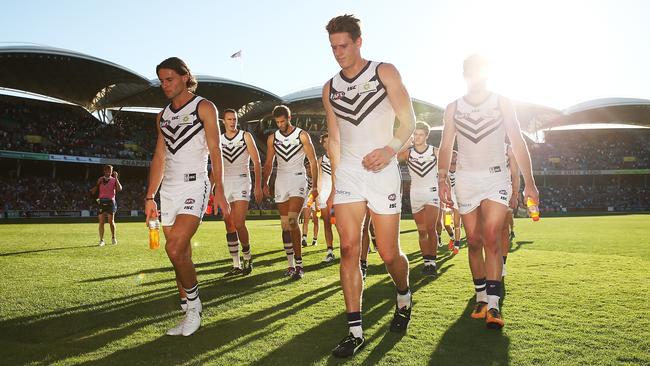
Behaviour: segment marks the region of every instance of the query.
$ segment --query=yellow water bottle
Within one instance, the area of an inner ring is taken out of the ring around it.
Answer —
[[[308,197],[307,204],[306,202],[306,207],[311,208],[312,204],[313,206],[314,200],[313,195],[310,193]]]
[[[148,224],[149,228],[149,248],[152,250],[158,249],[160,245],[159,234],[160,222],[155,218],[149,220]]]
[[[444,211],[444,225],[448,227],[452,225],[452,218],[453,220],[452,214],[452,210],[448,207],[446,207]]]
[[[527,207],[529,215],[532,219],[534,222],[539,221],[540,217],[540,214],[539,209],[537,203],[530,198],[528,198],[527,201]]]

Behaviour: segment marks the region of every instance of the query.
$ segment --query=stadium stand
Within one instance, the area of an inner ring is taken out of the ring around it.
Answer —
[[[113,164],[120,173],[125,189],[117,197],[120,214],[127,215],[140,210],[146,182],[148,164],[154,149],[155,139],[154,114],[122,110],[126,107],[160,108],[166,104],[156,79],[149,80],[119,65],[72,51],[31,46],[27,47],[0,47],[0,87],[41,94],[67,101],[67,104],[0,94],[0,217],[63,215],[78,216],[82,209],[94,215],[95,204],[87,192],[100,174],[100,164]],[[554,128],[570,125],[592,123],[623,123],[650,127],[650,100],[609,98],[584,102],[561,111],[548,107],[519,102],[514,103],[523,130],[532,136],[544,130],[544,139],[527,139],[542,200],[540,210],[548,212],[650,210],[649,184],[650,170],[650,129],[595,129],[563,130]],[[326,128],[320,87],[303,90],[281,97],[255,86],[212,76],[199,75],[199,94],[215,102],[219,109],[232,108],[237,109],[241,127],[252,133],[264,160],[267,136],[277,130],[269,111],[279,103],[288,104],[292,111],[294,124],[309,132],[320,156],[323,150],[317,141]],[[443,108],[414,98],[413,105],[418,119],[432,126],[429,143],[438,146]],[[251,202],[251,208],[266,210],[274,207],[266,200],[260,207]],[[404,198],[408,197],[409,178],[404,172]],[[403,203],[405,214],[411,211],[406,198]],[[62,77],[55,80],[48,78],[53,72]]]

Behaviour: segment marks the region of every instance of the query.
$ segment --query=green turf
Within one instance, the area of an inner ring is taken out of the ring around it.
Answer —
[[[194,238],[193,249],[204,305],[203,328],[188,338],[162,336],[180,317],[173,272],[163,250],[151,251],[147,248],[147,233],[143,223],[118,224],[120,245],[96,248],[96,224],[48,224],[0,225],[0,365],[28,364],[159,365],[165,364],[280,365],[339,364],[329,353],[346,332],[342,295],[338,279],[338,265],[321,266],[326,249],[322,243],[305,251],[306,279],[297,283],[286,281],[281,275],[286,265],[277,221],[249,221],[255,259],[255,271],[248,277],[222,278],[230,265],[222,222],[206,222]],[[439,253],[440,277],[432,281],[421,277],[422,261],[417,250],[417,236],[412,221],[402,221],[402,245],[411,262],[411,280],[415,302],[411,327],[403,338],[388,331],[396,294],[377,254],[371,254],[364,306],[366,348],[347,363],[352,364],[431,365],[591,365],[650,364],[650,309],[647,298],[650,284],[650,215],[563,218],[543,218],[540,223],[516,219],[516,237],[510,254],[503,311],[507,325],[502,332],[487,330],[482,322],[468,317],[474,299],[465,248],[454,258],[445,249]]]

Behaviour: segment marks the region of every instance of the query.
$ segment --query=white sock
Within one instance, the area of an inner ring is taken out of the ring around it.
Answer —
[[[477,292],[476,295],[476,301],[479,302],[483,302],[487,303],[488,302],[488,298],[486,290],[482,290],[484,291]]]
[[[351,326],[353,327],[349,327],[349,330],[352,335],[357,338],[361,338],[363,333],[362,328],[362,326]]]
[[[409,289],[406,294],[402,295],[398,293],[397,296],[397,304],[398,308],[409,307],[411,306],[411,294],[410,289]]]
[[[500,297],[495,295],[487,295],[488,310],[489,309],[494,309],[492,308],[499,309],[499,303]]]

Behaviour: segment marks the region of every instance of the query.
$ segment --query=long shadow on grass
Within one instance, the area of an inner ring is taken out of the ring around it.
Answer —
[[[513,247],[511,242],[511,247],[509,251],[510,254],[519,250],[525,245],[529,245],[534,243],[534,241],[517,241]]]
[[[109,343],[121,340],[150,325],[167,321],[182,316],[178,310],[178,296],[175,284],[166,288],[148,291],[136,295],[121,297],[101,302],[38,315],[0,321],[0,340],[5,339],[25,346],[31,351],[11,354],[2,359],[10,364],[23,364],[35,362],[53,363],[58,361],[96,351]],[[231,282],[226,282],[221,279],[213,279],[201,282],[201,296],[208,311],[224,311],[229,309],[228,303],[288,283],[277,270],[240,278]],[[133,364],[134,360],[125,360],[117,364]],[[1,352],[16,351],[6,347]],[[167,363],[163,358],[154,364]],[[231,324],[230,327],[240,326]],[[173,278],[168,282],[173,283]]]
[[[207,324],[190,338],[161,336],[153,341],[130,348],[118,351],[98,360],[89,361],[83,364],[102,365],[115,365],[140,363],[145,364],[178,364],[190,361],[200,364],[207,362],[212,358],[223,356],[226,353],[236,349],[243,350],[250,342],[278,331],[282,327],[276,323],[286,319],[301,309],[313,306],[333,295],[340,291],[337,281],[328,285],[311,290],[270,307],[241,316],[219,320],[213,323]],[[292,355],[294,362],[296,356]]]
[[[16,252],[4,253],[0,253],[0,257],[11,256],[17,255],[28,254],[42,252],[57,251],[73,249],[84,248],[97,247],[97,245],[83,245],[81,246],[59,247],[54,248],[31,250]]]
[[[311,328],[300,334],[296,334],[292,339],[267,354],[263,358],[256,361],[252,365],[289,364],[295,364],[297,358],[300,364],[313,364],[325,358],[329,364],[337,364],[341,361],[331,356],[331,349],[345,336],[347,329],[347,323],[344,313],[331,318]],[[358,362],[362,360],[363,364],[375,365],[403,338],[404,334],[389,332],[389,321],[381,319],[393,312],[395,305],[395,289],[390,278],[386,277],[364,290],[364,305],[363,320],[365,324],[375,324],[379,322],[386,322],[372,334],[366,334],[366,341],[370,343],[362,353],[356,356]],[[423,277],[415,278],[411,275],[411,289],[414,294],[414,303],[413,318],[418,319],[421,315],[423,320],[425,315],[417,314],[417,305],[418,293],[427,285],[436,279],[431,277]],[[439,275],[444,274],[453,264],[441,268]],[[381,336],[377,344],[373,343]],[[415,255],[419,253],[410,254]]]
[[[457,321],[446,330],[429,360],[429,365],[509,365],[509,338],[500,331],[487,329],[483,320],[472,319],[470,315],[474,302],[473,297],[468,300],[466,308]]]

